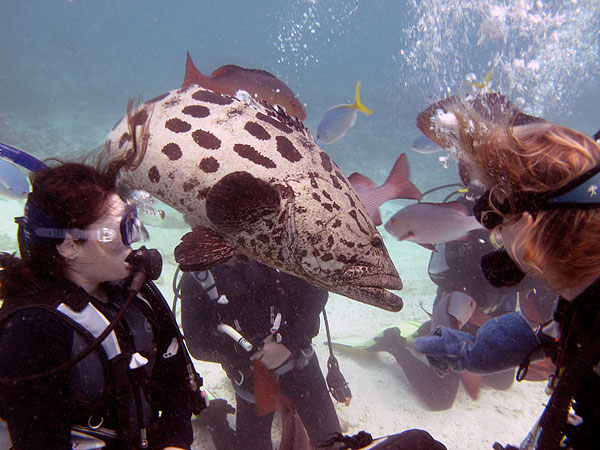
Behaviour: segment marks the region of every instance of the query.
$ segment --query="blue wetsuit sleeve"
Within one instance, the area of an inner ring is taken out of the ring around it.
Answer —
[[[529,357],[533,360],[543,358],[543,351],[537,351],[540,345],[540,341],[523,316],[516,312],[502,315],[489,320],[477,332],[475,336],[456,330],[441,327],[433,332],[431,336],[414,339],[414,346],[416,351],[425,354],[431,365],[441,374],[446,374],[449,370],[458,371],[468,371],[482,374],[499,372],[519,365],[525,358]]]
[[[44,448],[51,449],[71,449],[71,419],[70,396],[67,377],[64,372],[54,375],[13,385],[4,384],[1,388],[1,409],[3,417],[7,422],[15,450]],[[39,308],[30,308],[13,314],[4,321],[0,329],[0,378],[11,379],[36,374],[55,367],[68,360],[71,355],[73,330],[53,312]]]

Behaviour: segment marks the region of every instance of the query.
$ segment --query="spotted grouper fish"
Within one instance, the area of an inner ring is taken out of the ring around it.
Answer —
[[[186,88],[169,92],[128,111],[108,136],[106,148],[108,164],[125,158],[131,162],[119,169],[119,182],[124,188],[145,190],[184,214],[192,227],[175,250],[175,258],[184,271],[203,270],[224,261],[239,252],[268,265],[300,277],[317,286],[390,311],[402,309],[402,300],[386,289],[400,290],[402,284],[378,231],[348,180],[330,157],[317,146],[311,133],[296,119],[265,103],[257,104],[207,90],[196,84]]]

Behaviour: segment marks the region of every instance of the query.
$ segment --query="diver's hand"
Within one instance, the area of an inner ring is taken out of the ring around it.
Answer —
[[[251,360],[260,360],[268,369],[272,370],[278,368],[288,360],[291,355],[291,351],[281,343],[279,343],[274,340],[271,334],[264,339],[262,348],[251,357]]]

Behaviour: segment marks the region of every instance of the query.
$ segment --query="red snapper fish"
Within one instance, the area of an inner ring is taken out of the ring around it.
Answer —
[[[419,203],[406,206],[396,213],[385,225],[385,229],[400,240],[405,240],[419,244],[426,248],[433,249],[433,244],[439,244],[464,239],[468,232],[482,227],[475,217],[469,214],[468,207],[462,202],[455,201],[446,203]]]
[[[284,107],[287,114],[303,121],[306,117],[306,113],[300,101],[289,87],[273,75],[263,70],[243,68],[235,65],[226,65],[217,69],[209,76],[203,75],[195,66],[188,51],[187,57],[185,78],[182,87],[183,89],[195,84],[220,94],[234,96],[241,90],[248,92],[252,97],[261,99],[272,105],[279,105]]]
[[[398,158],[384,184],[380,186],[376,187],[374,182],[365,176],[356,172],[351,174],[348,178],[354,189],[377,227],[383,223],[378,208],[384,203],[389,200],[396,199],[413,199],[420,200],[422,194],[410,180],[410,170],[406,154],[402,153]]]
[[[290,398],[282,393],[278,382],[271,371],[262,363],[258,360],[253,360],[253,366],[254,372],[253,376],[254,386],[254,392],[256,400],[255,406],[257,415],[262,416],[278,410],[281,415],[282,427],[281,438],[278,450],[310,450],[310,441],[304,425],[293,404]]]

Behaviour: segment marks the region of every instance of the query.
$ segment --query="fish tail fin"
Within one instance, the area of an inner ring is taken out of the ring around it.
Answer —
[[[494,68],[492,65],[492,67],[487,74],[483,81],[479,83],[467,81],[467,85],[468,84],[477,88],[485,91],[489,93],[491,93],[492,92],[490,86],[491,79],[493,72]]]
[[[254,393],[256,401],[255,406],[257,416],[263,416],[281,409],[282,405],[282,396],[278,382],[273,374],[263,363],[258,360],[254,360],[253,363],[254,374],[253,375]]]
[[[367,107],[361,103],[360,96],[360,81],[358,81],[356,87],[355,101],[352,107],[368,115],[372,114],[372,110]]]
[[[186,65],[186,70],[182,88],[185,88],[189,86],[194,84],[201,85],[205,87],[204,82],[206,78],[203,74],[198,71],[194,64],[188,50],[187,54]]]
[[[422,195],[418,188],[410,181],[410,169],[406,153],[402,153],[398,158],[384,184],[387,188],[391,190],[390,200],[400,198],[421,200]]]

